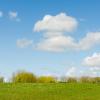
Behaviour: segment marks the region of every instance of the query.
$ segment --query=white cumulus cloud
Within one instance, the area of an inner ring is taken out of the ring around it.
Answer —
[[[70,48],[75,47],[74,39],[73,38],[69,36],[65,36],[64,33],[65,32],[70,32],[74,30],[74,28],[75,30],[78,24],[77,20],[73,17],[69,16],[68,15],[64,13],[61,13],[55,16],[47,15],[46,14],[42,20],[37,21],[34,27],[34,31],[38,32],[41,31],[43,32],[43,40],[38,43],[37,42],[36,49],[40,50],[51,51],[63,51],[67,48]]]
[[[39,50],[39,49],[42,50],[49,51],[53,51],[57,52],[58,50],[58,52],[63,51],[65,51],[66,47],[68,50],[68,48],[72,48],[76,46],[75,45],[73,38],[72,38],[69,36],[70,37],[62,36],[63,35],[49,38],[43,40],[39,43],[38,43],[36,48]]]
[[[91,48],[97,44],[100,44],[100,32],[89,32],[91,33],[87,33],[85,37],[79,41],[78,48],[81,50],[86,50]]]
[[[100,44],[100,32],[92,32],[86,33],[86,36],[85,36],[78,41],[74,40],[76,39],[72,37],[67,34],[66,36],[65,33],[73,31],[77,27],[78,23],[76,19],[76,18],[69,16],[68,15],[64,13],[61,13],[55,16],[49,15],[45,15],[43,19],[36,22],[34,28],[33,27],[34,32],[41,32],[43,34],[43,38],[40,42],[36,44],[36,49],[40,50],[51,51],[55,51],[59,52],[69,50],[88,50],[95,46],[95,45]]]
[[[89,56],[84,59],[83,64],[87,66],[93,67],[97,67],[94,69],[90,69],[92,70],[96,70],[98,66],[99,68],[100,66],[100,53],[95,53],[91,56]]]
[[[73,37],[69,36],[62,35],[46,37],[46,39],[44,36],[43,40],[38,43],[37,43],[36,47],[38,50],[53,51],[58,51],[62,52],[60,51],[73,50],[77,50],[75,51],[84,50],[88,50],[92,48],[96,45],[100,44],[100,32],[89,32],[91,33],[87,33],[86,36],[81,39],[77,42],[76,41]]]
[[[61,13],[55,16],[47,15],[46,14],[42,20],[40,20],[37,22],[36,23],[34,27],[34,31],[38,31],[36,32],[40,31],[55,32],[70,32],[74,30],[77,26],[78,24],[77,20],[73,17],[69,16],[64,13]]]

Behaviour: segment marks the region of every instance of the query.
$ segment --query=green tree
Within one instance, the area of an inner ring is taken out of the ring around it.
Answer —
[[[94,81],[93,78],[84,76],[85,77],[81,77],[79,80],[80,83],[92,83]]]
[[[4,82],[4,78],[2,77],[0,77],[0,83],[3,83]]]
[[[37,81],[37,80],[36,76],[32,73],[23,71],[19,71],[21,72],[18,72],[14,74],[13,74],[12,78],[12,82],[19,83],[33,83]]]
[[[100,83],[100,77],[95,77],[94,80],[95,83]]]
[[[67,79],[67,83],[77,83],[77,79],[74,77],[70,77]]]

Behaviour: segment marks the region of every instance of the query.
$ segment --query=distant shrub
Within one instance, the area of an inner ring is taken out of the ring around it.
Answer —
[[[55,83],[56,82],[56,78],[55,78],[52,76],[42,76],[38,78],[38,82],[41,83]]]
[[[3,83],[4,82],[4,78],[2,77],[0,77],[0,83]]]
[[[98,80],[99,82],[99,78],[93,77],[81,77],[79,81],[82,83],[97,83]]]
[[[67,83],[77,83],[77,78],[73,77],[69,77],[67,80]]]
[[[95,77],[94,80],[95,83],[100,83],[100,77]]]
[[[19,83],[33,83],[37,81],[36,77],[33,73],[21,71],[16,73],[12,76],[12,82]]]
[[[80,83],[89,83],[90,81],[89,77],[82,77],[79,79]]]

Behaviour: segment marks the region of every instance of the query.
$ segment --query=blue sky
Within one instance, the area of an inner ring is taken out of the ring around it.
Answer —
[[[21,70],[31,71],[37,75],[55,75],[59,76],[68,75],[78,75],[76,76],[85,75],[99,75],[100,69],[100,20],[99,22],[100,16],[100,12],[99,14],[100,6],[100,1],[98,0],[83,0],[85,1],[77,0],[1,0],[0,3],[0,75],[2,75],[6,77],[6,78],[11,77],[12,73]],[[56,29],[55,28],[56,26],[59,26]],[[48,23],[47,25],[47,20],[49,21]],[[59,27],[60,24],[61,27]],[[63,19],[64,21],[61,20]],[[67,24],[70,23],[72,24]]]

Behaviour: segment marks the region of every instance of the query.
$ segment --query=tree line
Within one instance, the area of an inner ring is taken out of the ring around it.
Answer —
[[[20,71],[18,72],[13,74],[9,82],[14,83],[100,83],[100,77],[90,77],[86,76],[88,77],[84,76],[79,78],[73,77],[63,77],[59,78],[52,76],[42,76],[38,77],[32,73],[24,71]],[[5,82],[3,77],[0,77],[0,83],[4,83]]]

